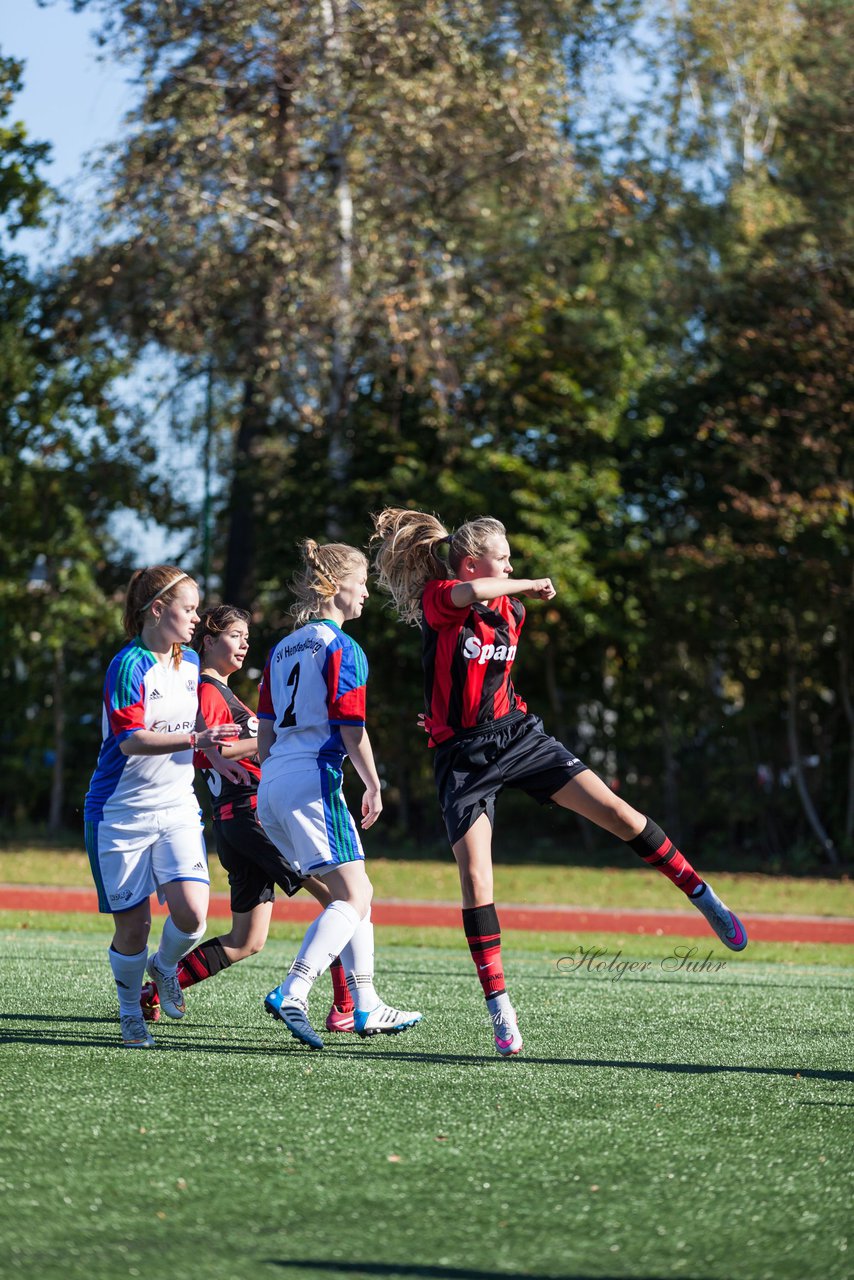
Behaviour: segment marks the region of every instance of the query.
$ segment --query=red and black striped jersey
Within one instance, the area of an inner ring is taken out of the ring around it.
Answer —
[[[486,604],[479,603],[458,607],[452,603],[451,592],[459,580],[430,580],[422,594],[422,657],[425,679],[426,726],[429,730],[431,747],[447,741],[462,731],[484,726],[513,712],[526,712],[526,704],[516,695],[510,675],[526,610],[517,597],[501,596]]]
[[[199,683],[199,709],[206,727],[224,723],[235,723],[241,727],[237,740],[258,737],[258,719],[225,683],[203,674]],[[242,758],[237,762],[249,773],[250,781],[246,784],[233,783],[214,770],[204,752],[196,750],[193,763],[202,771],[211,793],[215,818],[219,817],[224,809],[255,807],[260,771],[257,755]]]

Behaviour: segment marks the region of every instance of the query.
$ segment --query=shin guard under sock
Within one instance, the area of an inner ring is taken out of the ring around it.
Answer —
[[[178,965],[177,973],[180,986],[183,990],[213,976],[233,963],[227,956],[219,938],[215,938],[202,943],[182,958]]]
[[[486,905],[462,910],[463,926],[469,947],[486,1000],[506,992],[501,953],[501,933],[495,903]]]
[[[656,823],[647,818],[644,830],[637,836],[626,842],[646,863],[666,876],[689,897],[694,895],[703,882],[689,863]]]

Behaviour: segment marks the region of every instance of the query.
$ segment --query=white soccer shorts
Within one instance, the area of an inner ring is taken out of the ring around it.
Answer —
[[[317,767],[291,772],[280,772],[265,781],[263,771],[258,793],[258,817],[265,832],[295,871],[302,876],[324,873],[342,864],[365,859],[357,828],[344,799],[342,787],[343,772],[320,762]]]
[[[199,808],[194,804],[157,811],[130,813],[116,820],[86,821],[86,846],[98,893],[99,909],[102,913],[118,913],[136,907],[156,891],[161,904],[166,900],[161,886],[177,881],[197,881],[209,885],[209,873]]]

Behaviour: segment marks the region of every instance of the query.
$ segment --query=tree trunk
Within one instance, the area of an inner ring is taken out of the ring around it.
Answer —
[[[662,747],[664,807],[664,819],[665,827],[672,839],[678,843],[683,839],[679,815],[679,799],[678,766],[674,749],[667,694],[656,680],[654,687],[654,699],[659,713],[659,729]]]
[[[264,371],[266,341],[268,299],[276,297],[280,287],[274,263],[267,279],[259,282],[251,349],[247,348],[247,368],[243,380],[243,396],[240,423],[234,447],[234,460],[228,507],[228,532],[223,583],[223,599],[239,607],[251,609],[255,599],[258,578],[257,507],[264,495],[265,487],[260,465],[261,447],[270,429],[270,404],[275,390]],[[277,62],[274,89],[277,105],[277,153],[281,161],[275,168],[274,189],[280,206],[282,226],[290,225],[290,208],[295,169],[298,163],[295,141],[292,109],[295,79],[289,60],[283,53]]]
[[[345,50],[346,10],[340,0],[323,0],[322,7],[328,59],[328,79],[332,119],[327,142],[327,164],[331,176],[332,194],[335,203],[336,245],[332,280],[331,353],[330,381],[325,412],[330,486],[330,498],[327,510],[327,531],[331,537],[340,537],[342,532],[339,495],[348,483],[351,468],[352,446],[346,435],[346,430],[352,350],[353,313],[352,308],[353,208],[346,153],[347,118],[344,100],[341,61]]]
[[[229,500],[229,528],[223,584],[223,599],[240,608],[250,609],[254,603],[257,581],[256,503],[259,481],[258,453],[260,444],[267,432],[267,405],[263,404],[255,381],[250,377],[245,380],[241,419],[235,443],[233,472]]]
[[[63,823],[65,763],[66,748],[65,685],[65,661],[64,648],[60,645],[55,652],[52,687],[53,704],[52,709],[54,752],[48,820],[48,830],[52,833],[57,833],[62,829]]]
[[[552,720],[549,729],[559,741],[565,742],[568,735],[564,712],[564,697],[557,678],[553,647],[550,643],[545,650],[545,675]],[[583,848],[586,853],[592,853],[595,843],[591,823],[579,815],[575,815],[576,823]]]
[[[846,842],[850,841],[854,833],[854,706],[851,694],[849,660],[847,646],[848,635],[843,634],[840,649],[840,695],[849,729],[848,788],[844,833]]]
[[[545,650],[545,675],[551,713],[551,719],[550,730],[559,741],[565,742],[567,735],[567,728],[564,717],[564,701],[563,694],[558,682],[553,647],[550,643]]]
[[[788,689],[787,732],[790,760],[799,796],[808,821],[814,833],[818,839],[829,862],[834,866],[838,866],[838,858],[834,842],[827,833],[821,821],[808,791],[802,765],[802,761],[797,729],[797,677],[794,657],[790,657],[788,665]]]

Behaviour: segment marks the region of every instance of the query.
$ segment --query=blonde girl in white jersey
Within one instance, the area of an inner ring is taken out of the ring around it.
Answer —
[[[285,980],[266,997],[265,1010],[282,1021],[296,1039],[316,1050],[324,1045],[308,1018],[307,1001],[312,985],[339,954],[355,1004],[354,1029],[360,1036],[401,1032],[421,1020],[421,1013],[396,1010],[381,1001],[374,987],[373,929],[370,917],[372,891],[357,828],[342,796],[343,761],[349,756],[365,788],[361,806],[361,829],[371,828],[382,811],[381,788],[364,719],[368,665],[363,651],[342,629],[359,617],[367,597],[367,558],[354,547],[305,540],[301,548],[305,566],[294,582],[296,630],[272,648],[264,673],[258,709],[258,749],[261,766],[257,813],[266,833],[299,875],[321,877],[333,900],[309,928]]]
[[[188,646],[198,619],[198,586],[186,572],[172,565],[158,565],[135,571],[128,586],[123,624],[129,642],[110,662],[104,687],[103,742],[84,805],[87,850],[99,897],[99,910],[113,915],[114,934],[108,956],[118,992],[122,1041],[129,1048],[152,1048],[155,1042],[142,1017],[139,1002],[145,968],[157,983],[163,1011],[176,1020],[184,1016],[185,1005],[176,976],[177,962],[204,936],[209,895],[209,877],[199,809],[193,789],[193,749],[216,746],[239,733],[237,725],[223,724],[197,731],[199,658]],[[150,895],[156,891],[169,910],[157,952],[149,959],[147,946],[151,923]]]

